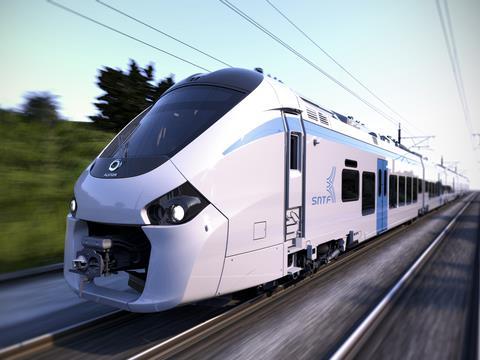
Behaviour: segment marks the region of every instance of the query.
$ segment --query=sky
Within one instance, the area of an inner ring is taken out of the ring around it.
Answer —
[[[234,66],[251,69],[260,67],[299,93],[325,107],[360,120],[377,133],[396,136],[396,122],[401,121],[404,136],[433,135],[434,139],[429,141],[430,149],[417,150],[437,163],[443,155],[446,165],[458,161],[457,167],[470,178],[472,187],[480,189],[480,136],[473,142],[463,112],[445,42],[435,0],[307,1],[270,0],[273,4],[385,103],[388,108],[364,89],[285,20],[264,0],[231,0],[232,3],[333,77],[390,117],[386,119],[246,21],[218,0],[191,1],[103,0],[109,4]],[[126,69],[129,59],[135,59],[142,67],[153,62],[158,79],[174,74],[176,81],[203,70],[60,9],[43,0],[0,0],[0,108],[18,108],[28,91],[48,91],[59,96],[62,115],[70,120],[85,121],[96,112],[93,102],[102,93],[95,83],[98,70],[104,66]],[[476,0],[449,0],[448,4],[473,132],[480,133],[480,42],[480,2]],[[220,69],[225,66],[107,8],[95,1],[57,0],[62,4],[99,21],[212,71]],[[411,140],[405,139],[404,144],[411,145]]]

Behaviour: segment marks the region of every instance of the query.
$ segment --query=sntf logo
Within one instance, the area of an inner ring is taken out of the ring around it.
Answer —
[[[334,183],[336,171],[336,167],[332,167],[331,173],[330,174],[326,179],[326,194],[318,196],[313,196],[312,199],[312,205],[323,205],[327,204],[334,203],[336,202],[336,198],[335,194]]]

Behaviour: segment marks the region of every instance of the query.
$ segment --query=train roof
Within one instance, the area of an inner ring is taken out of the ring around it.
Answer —
[[[165,94],[181,87],[192,85],[207,85],[225,87],[243,92],[249,94],[260,85],[264,78],[263,74],[256,71],[249,70],[238,68],[228,68],[208,73],[199,73],[192,75],[185,79],[177,83],[166,91]]]
[[[402,156],[408,159],[422,162],[428,166],[437,167],[439,166],[458,176],[468,180],[468,178],[454,170],[430,161],[421,154],[411,150],[390,136],[377,133],[367,128],[364,124],[350,116],[347,116],[335,111],[326,108],[319,105],[310,99],[298,94],[295,90],[288,88],[298,97],[300,105],[302,108],[303,118],[307,121],[312,122],[320,126],[326,127],[332,130],[351,137],[376,147]],[[270,78],[270,82],[278,86],[289,87]]]

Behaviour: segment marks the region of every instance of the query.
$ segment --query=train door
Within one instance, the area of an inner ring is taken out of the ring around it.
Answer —
[[[304,204],[305,160],[305,137],[303,125],[300,115],[291,113],[284,112],[284,116],[287,130],[286,135],[286,155],[285,159],[286,175],[285,188],[285,207],[286,211],[285,224],[285,241],[290,241],[294,245],[295,238],[302,238],[304,235]]]
[[[388,177],[387,165],[387,161],[382,159],[377,159],[377,213],[376,222],[377,234],[381,233],[387,230],[388,210],[387,185]]]

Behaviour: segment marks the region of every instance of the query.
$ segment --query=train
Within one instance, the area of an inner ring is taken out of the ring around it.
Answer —
[[[205,74],[195,74],[173,85],[156,102],[133,119],[105,148],[81,174],[76,183],[67,218],[64,259],[64,276],[68,284],[81,298],[134,312],[157,312],[181,305],[270,284],[302,274],[330,261],[356,245],[426,213],[469,192],[468,179],[454,170],[432,162],[401,144],[397,139],[367,130],[355,119],[327,109],[300,95],[282,83],[258,71],[235,68],[228,68]]]

